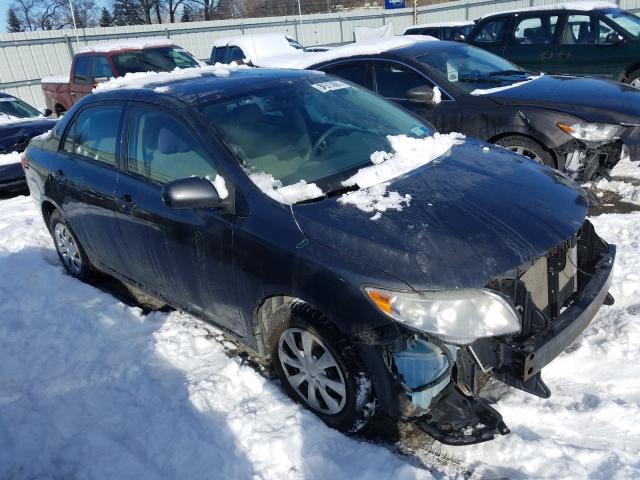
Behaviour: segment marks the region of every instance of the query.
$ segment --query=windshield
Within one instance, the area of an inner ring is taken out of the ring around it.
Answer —
[[[370,157],[376,151],[392,151],[386,136],[404,134],[418,139],[433,133],[432,129],[410,114],[377,96],[347,82],[328,76],[296,80],[203,105],[201,109],[228,148],[249,172],[263,172],[271,175],[285,186],[301,181],[316,182],[326,192],[340,187],[340,181],[353,174],[355,169],[371,164]]]
[[[521,81],[531,73],[496,55],[481,49],[465,45],[454,45],[449,48],[440,50],[418,57],[417,60],[436,70],[451,83],[467,93],[479,88],[484,89],[507,85]]]
[[[187,68],[194,67],[199,65],[198,61],[183,49],[171,47],[163,47],[134,51],[130,51],[119,54],[113,56],[112,59],[116,66],[120,76],[130,73],[156,71],[171,71],[177,68]]]
[[[630,34],[635,37],[640,37],[640,18],[637,16],[626,12],[622,10],[613,10],[605,12],[605,16],[614,22],[620,27]]]
[[[40,112],[26,103],[14,97],[0,97],[0,120],[4,117],[31,118],[41,115]]]

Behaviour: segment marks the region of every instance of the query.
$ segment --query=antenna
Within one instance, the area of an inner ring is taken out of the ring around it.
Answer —
[[[80,44],[78,35],[76,22],[73,5],[72,4],[72,0],[69,0],[69,4],[71,13],[74,30],[78,52],[80,51]]]

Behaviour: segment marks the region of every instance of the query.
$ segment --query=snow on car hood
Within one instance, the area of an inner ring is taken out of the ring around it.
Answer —
[[[635,124],[640,123],[640,90],[621,83],[597,79],[544,75],[533,81],[523,83],[516,88],[506,89],[497,89],[485,96],[501,104],[547,108],[571,114],[592,122],[627,123]]]
[[[411,197],[411,202],[400,211],[388,211],[375,221],[370,221],[371,214],[332,198],[314,203],[293,206],[294,215],[303,232],[310,238],[384,271],[408,283],[417,289],[482,287],[492,278],[540,256],[574,234],[585,220],[588,204],[584,191],[574,183],[555,171],[497,147],[485,148],[485,144],[468,140],[462,145],[454,146],[449,153],[391,182],[390,189]]]

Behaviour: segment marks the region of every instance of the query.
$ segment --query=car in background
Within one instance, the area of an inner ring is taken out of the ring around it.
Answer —
[[[451,41],[457,41],[464,42],[474,25],[474,21],[455,21],[453,22],[440,22],[420,24],[414,25],[406,28],[403,35],[422,35],[434,37],[440,40]]]
[[[55,120],[46,118],[45,113],[50,115],[50,111],[41,112],[23,101],[13,96],[0,92],[0,192],[16,192],[25,190],[26,184],[23,170],[20,164],[18,153],[24,151],[31,139],[50,130],[55,124]]]
[[[41,85],[45,98],[47,107],[58,116],[62,115],[78,100],[91,93],[97,84],[115,78],[123,76],[129,73],[171,71],[177,68],[190,68],[201,64],[193,55],[171,41],[162,39],[158,40],[128,40],[117,43],[96,44],[86,47],[84,51],[74,56],[69,75],[46,77],[42,79]]]
[[[552,5],[488,15],[478,21],[468,37],[468,43],[501,56],[530,71],[561,75],[594,76],[627,83],[640,88],[640,17],[619,8],[614,4],[592,3],[569,3],[562,5]]]
[[[262,59],[275,56],[327,51],[330,47],[304,47],[295,39],[285,34],[279,33],[256,33],[220,38],[215,41],[211,53],[209,63],[213,65],[217,63],[224,64],[229,64],[233,62],[237,64],[254,64]]]
[[[349,45],[303,58],[295,57],[268,62],[267,67],[275,66],[321,70],[368,88],[424,118],[442,132],[458,132],[501,146],[566,173],[574,179],[584,181],[608,172],[620,160],[624,148],[633,160],[640,160],[640,90],[619,83],[596,79],[543,76],[537,76],[490,52],[458,42],[427,41],[399,37],[384,43],[363,46]]]
[[[48,136],[35,139],[26,151],[25,170],[33,197],[39,206],[63,265],[70,275],[85,280],[97,268],[231,334],[265,361],[270,360],[288,394],[333,427],[350,433],[362,429],[377,411],[393,418],[412,417],[420,428],[444,443],[467,444],[485,441],[509,432],[500,414],[478,395],[489,376],[544,399],[551,395],[539,372],[581,334],[603,303],[607,303],[616,248],[600,239],[586,217],[589,202],[584,190],[558,172],[509,152],[456,134],[442,136],[417,117],[365,89],[319,72],[258,69],[220,69],[220,75],[207,73],[160,83],[155,76],[134,79],[137,87],[98,91],[77,103]]]

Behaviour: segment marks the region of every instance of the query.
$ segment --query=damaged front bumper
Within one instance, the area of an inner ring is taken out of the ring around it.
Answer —
[[[586,221],[578,234],[542,258],[491,282],[490,286],[510,299],[522,316],[522,332],[516,336],[483,338],[464,346],[452,346],[427,335],[412,333],[404,348],[388,356],[387,363],[390,373],[401,387],[405,397],[410,401],[410,409],[404,413],[413,417],[417,426],[443,444],[464,445],[486,441],[510,432],[500,414],[478,395],[488,379],[493,378],[513,387],[547,399],[551,392],[542,380],[540,373],[543,368],[572,344],[593,319],[602,305],[614,303],[609,293],[616,250],[615,246],[606,244],[595,233],[590,223]]]

